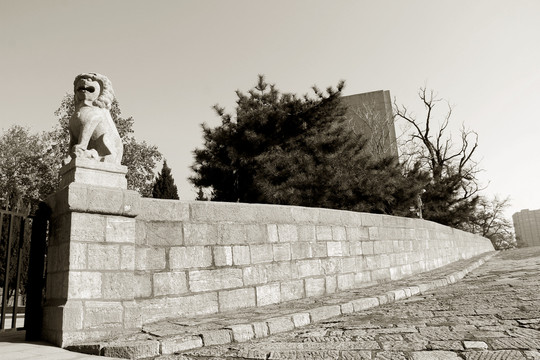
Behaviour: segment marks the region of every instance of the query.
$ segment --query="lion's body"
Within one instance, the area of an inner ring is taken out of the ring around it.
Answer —
[[[110,113],[110,107],[114,98],[114,93],[109,80],[102,75],[92,73],[78,75],[74,82],[75,90],[75,111],[69,122],[70,140],[70,153],[71,157],[77,157],[92,158],[99,161],[120,164],[122,159],[123,151],[123,144]]]
[[[81,143],[81,137],[84,132],[93,129],[88,141],[87,150],[96,150],[100,161],[117,163],[120,164],[123,153],[123,147],[121,139],[115,126],[109,111],[98,107],[88,106],[83,106],[75,112],[70,120],[69,125],[72,146]]]

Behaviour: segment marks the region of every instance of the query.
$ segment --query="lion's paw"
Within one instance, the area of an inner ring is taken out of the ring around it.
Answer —
[[[101,161],[101,157],[100,157],[98,152],[94,149],[84,149],[82,146],[78,145],[74,145],[71,153],[73,158],[79,158],[92,159],[97,161]]]

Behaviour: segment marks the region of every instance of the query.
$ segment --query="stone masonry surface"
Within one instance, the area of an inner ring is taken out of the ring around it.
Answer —
[[[380,281],[395,280],[494,250],[488,239],[423,220],[335,210],[286,206],[206,202],[184,202],[155,199],[141,199],[139,213],[136,219],[134,298],[138,316],[136,320],[140,326],[173,316],[187,316],[211,314],[246,308],[253,308],[324,295],[361,287]]]
[[[397,280],[491,251],[493,247],[488,239],[424,220],[336,210],[287,206],[206,202],[183,202],[174,200],[140,199],[134,191],[73,182],[50,198],[52,213],[48,260],[47,281],[42,338],[62,347],[113,337],[119,334],[141,329],[148,324],[171,317],[202,316],[244,309],[250,309],[338,293],[392,280]],[[291,319],[277,319],[267,326],[254,329],[253,336],[290,329],[306,321],[301,315]],[[252,336],[237,329],[232,334],[228,331],[207,334],[202,340],[206,344],[219,344]],[[310,318],[320,320],[344,312],[337,306],[331,305],[310,314]],[[137,354],[151,356],[160,351],[158,342],[142,344]],[[395,300],[403,298],[419,291],[415,288],[391,294]],[[366,304],[350,303],[346,310],[354,311],[362,308]],[[111,356],[128,356],[111,349]],[[189,339],[188,344],[195,344],[197,340]]]
[[[478,258],[460,261],[433,271],[397,281],[324,297],[308,302],[304,300],[261,308],[256,312],[236,311],[216,316],[172,319],[148,325],[142,333],[112,340],[108,352],[127,355],[148,354],[148,350],[156,349],[155,341],[159,341],[162,355],[153,356],[157,360],[232,359],[510,359],[539,359],[540,323],[540,247],[501,252],[477,270],[472,270],[483,261]],[[94,357],[52,347],[45,343],[29,343],[22,340],[21,332],[0,334],[0,359],[21,359],[54,360],[58,359],[89,360]],[[331,305],[340,305],[343,316],[331,318],[310,325],[309,310]],[[290,313],[296,330],[268,337],[269,321],[283,329],[287,329],[286,315]],[[203,347],[203,338],[210,342],[228,341],[237,336],[237,343]],[[410,293],[410,297],[392,304],[383,302],[392,300],[391,294]],[[88,345],[88,349],[104,353],[109,343]],[[375,297],[382,306],[361,310],[361,306],[368,306]],[[445,287],[440,287],[464,276],[469,269],[473,271],[458,283]],[[350,313],[350,302],[360,307],[356,313]],[[248,326],[242,323],[247,318],[254,321]],[[492,253],[479,258],[486,259],[492,257]],[[417,287],[422,293],[413,295]]]
[[[432,271],[395,281],[374,285],[315,298],[303,299],[252,309],[241,309],[213,315],[172,318],[145,325],[141,332],[120,336],[102,342],[92,342],[71,347],[70,349],[118,357],[118,352],[111,352],[111,349],[123,349],[126,353],[129,348],[134,358],[145,358],[136,354],[143,344],[155,344],[157,359],[199,359],[209,355],[218,360],[222,356],[234,358],[248,358],[246,354],[234,353],[229,354],[227,349],[237,348],[238,343],[264,338],[296,329],[304,329],[311,324],[325,324],[330,318],[342,315],[362,314],[365,310],[411,297],[438,287],[453,283],[464,277],[467,273],[481,265],[496,253],[492,252],[471,259],[459,261]],[[272,347],[272,341],[262,347],[264,351],[266,345]],[[225,344],[223,348],[212,345]],[[269,349],[261,358],[269,354]],[[257,347],[257,342],[252,345]]]
[[[318,323],[261,339],[255,339],[248,342],[214,346],[180,352],[176,355],[160,356],[159,360],[232,359],[406,359],[414,360],[431,359],[497,360],[540,359],[540,247],[501,252],[458,282],[448,286],[430,290],[411,296],[407,299],[338,317],[332,317]]]

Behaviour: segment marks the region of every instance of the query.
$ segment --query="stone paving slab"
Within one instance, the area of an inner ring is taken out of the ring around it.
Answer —
[[[136,359],[150,358],[169,359],[188,359],[214,357],[213,347],[262,339],[304,328],[309,325],[323,323],[333,318],[360,313],[373,308],[407,299],[456,282],[494,256],[497,252],[492,252],[470,259],[459,261],[435,270],[400,280],[378,284],[368,284],[364,287],[322,297],[302,299],[280,304],[257,308],[251,308],[208,316],[189,318],[173,318],[146,325],[141,332],[104,341],[71,346],[69,350]],[[394,332],[417,332],[411,328],[398,328],[396,329],[375,329],[389,338],[381,347],[375,340],[358,338],[360,333],[350,338],[355,341],[339,342],[324,339],[331,347],[327,349],[324,356],[318,353],[317,358],[349,358],[353,359],[362,358],[371,359],[370,350],[382,350],[378,358],[400,358],[393,349],[405,340],[391,337]],[[284,358],[289,359],[312,358],[317,344],[316,337],[313,345],[303,343],[291,349],[284,348],[277,353],[278,344],[272,344],[271,349],[249,349],[246,353],[236,354],[238,359],[261,359]],[[416,342],[407,343],[409,351],[423,350],[423,338]],[[179,355],[200,348],[200,353],[189,355]],[[444,331],[437,339],[446,339]],[[420,359],[424,355],[413,355]],[[210,349],[207,355],[204,350]]]

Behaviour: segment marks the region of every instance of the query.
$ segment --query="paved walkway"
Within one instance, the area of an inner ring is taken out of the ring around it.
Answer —
[[[25,336],[25,331],[8,332],[0,333],[0,360],[86,360],[95,360],[112,359],[114,358],[109,358],[83,354],[62,349],[45,342],[27,342],[24,340]]]
[[[238,343],[266,337],[304,327],[312,323],[318,323],[332,317],[348,314],[413,296],[420,293],[455,282],[496,254],[492,252],[472,259],[461,261],[428,273],[416,275],[407,279],[381,284],[366,284],[365,287],[319,298],[302,299],[276,305],[259,308],[242,309],[234,312],[189,318],[173,318],[144,326],[141,332],[103,342],[86,344],[72,350],[94,351],[103,355],[142,359],[162,355],[168,358],[172,355],[181,353],[190,349],[205,348],[215,345]]]
[[[161,359],[361,359],[401,360],[446,359],[486,360],[511,359],[540,359],[540,247],[500,252],[485,264],[472,272],[461,281],[449,286],[431,290],[398,302],[325,320],[319,323],[285,333],[245,343],[217,346],[188,351],[174,357],[162,357]]]
[[[141,333],[100,343],[99,351],[102,355],[139,358],[152,357],[160,360],[229,359],[445,359],[540,359],[540,247],[500,252],[479,268],[493,253],[455,263],[428,273],[420,274],[403,280],[371,286],[317,299],[304,299],[277,306],[246,310],[224,315],[192,318],[171,319],[146,326]],[[22,334],[17,333],[12,340],[0,333],[0,360],[6,359],[105,359],[55,348],[44,343],[25,343]],[[470,271],[469,275],[459,282]]]

